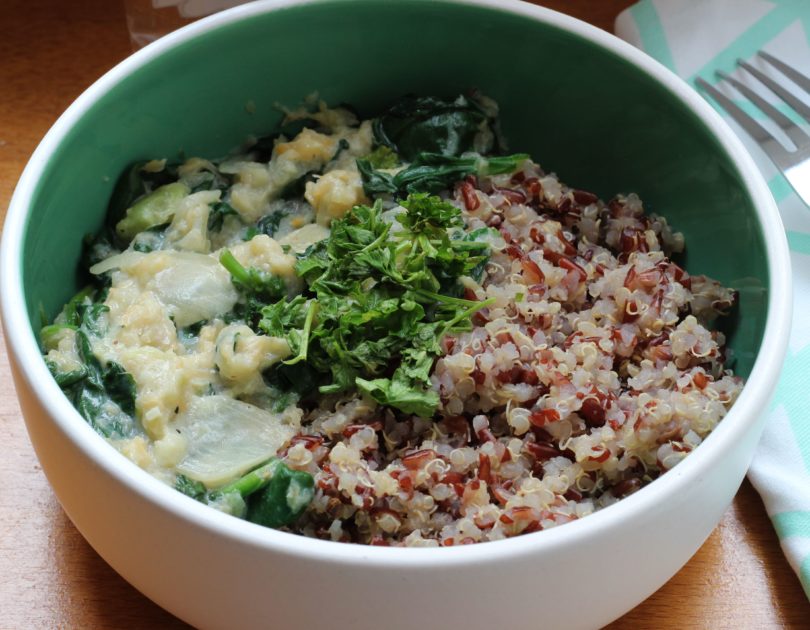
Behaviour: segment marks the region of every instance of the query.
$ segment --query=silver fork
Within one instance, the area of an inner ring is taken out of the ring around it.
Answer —
[[[795,123],[758,94],[736,79],[721,71],[717,71],[716,75],[730,84],[780,127],[795,145],[795,149],[788,148],[720,91],[702,79],[696,78],[696,84],[711,96],[759,145],[779,169],[805,203],[810,207],[810,137]],[[810,124],[810,107],[773,79],[742,59],[738,59],[737,64],[757,79],[788,105],[806,121]],[[810,94],[810,78],[766,52],[758,51],[758,56]]]

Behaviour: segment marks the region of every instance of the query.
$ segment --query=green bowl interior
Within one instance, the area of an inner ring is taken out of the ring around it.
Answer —
[[[735,167],[703,122],[653,79],[624,60],[586,40],[556,28],[497,9],[414,0],[392,3],[361,0],[352,2],[326,2],[286,8],[211,30],[143,65],[101,97],[77,123],[54,151],[36,188],[23,244],[23,277],[27,307],[33,327],[38,330],[42,311],[51,319],[79,285],[77,266],[83,236],[100,228],[108,199],[119,173],[134,160],[154,157],[221,156],[253,134],[270,132],[281,117],[275,103],[293,106],[314,90],[330,104],[351,103],[363,114],[372,114],[406,92],[451,95],[476,87],[499,102],[509,150],[527,152],[570,185],[595,191],[605,199],[619,192],[638,192],[649,210],[665,216],[686,238],[688,251],[683,262],[692,274],[706,274],[740,290],[740,308],[727,326],[739,374],[749,374],[763,336],[767,306],[767,268],[764,240],[752,202]]]

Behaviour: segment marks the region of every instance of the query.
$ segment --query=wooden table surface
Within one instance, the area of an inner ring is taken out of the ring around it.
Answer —
[[[67,628],[179,628],[187,626],[137,593],[96,555],[62,512],[36,460],[21,417],[9,371],[5,348],[0,340],[0,629]],[[86,87],[130,52],[122,0],[0,0],[0,132],[0,218],[4,216],[13,188],[31,152],[55,119]],[[746,481],[717,529],[690,562],[659,591],[609,628],[810,628],[810,606],[784,557],[758,495]],[[560,10],[609,30],[617,13],[631,4],[633,0],[540,0],[536,3]]]

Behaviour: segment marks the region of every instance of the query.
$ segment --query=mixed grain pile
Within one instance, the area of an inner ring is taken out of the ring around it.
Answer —
[[[499,230],[481,283],[466,280],[466,298],[496,301],[473,317],[473,331],[444,338],[445,355],[436,363],[431,379],[441,398],[440,421],[415,418],[405,421],[358,398],[338,405],[337,411],[313,410],[283,453],[288,465],[314,473],[318,491],[297,530],[313,537],[378,545],[447,546],[499,539],[552,527],[590,514],[641,488],[685,458],[721,420],[742,388],[742,381],[724,368],[724,336],[709,325],[734,304],[734,292],[704,276],[691,276],[668,258],[683,249],[683,236],[672,231],[662,217],[647,216],[637,195],[619,196],[606,204],[587,192],[568,188],[529,160],[513,175],[466,179],[455,188],[453,200],[463,211],[468,230],[489,226]]]

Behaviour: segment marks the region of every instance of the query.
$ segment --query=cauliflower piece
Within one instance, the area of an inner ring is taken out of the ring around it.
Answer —
[[[337,169],[324,174],[317,181],[306,183],[305,199],[315,208],[317,223],[324,226],[331,224],[332,220],[341,218],[346,212],[356,205],[370,203],[363,190],[361,174],[356,170],[345,170]]]
[[[281,338],[255,334],[248,326],[241,324],[231,324],[221,330],[216,341],[215,361],[221,377],[231,388],[241,384],[240,391],[251,392],[262,386],[261,371],[290,355],[290,349],[287,341]]]
[[[291,141],[279,143],[275,146],[273,153],[273,160],[285,160],[300,163],[318,163],[323,164],[329,161],[337,150],[338,138],[332,136],[319,133],[311,129],[304,129]]]
[[[228,201],[237,211],[245,222],[251,223],[256,221],[266,212],[268,203],[278,197],[286,186],[308,172],[320,170],[334,156],[340,138],[319,133],[309,129],[305,129],[292,140],[276,144],[272,158],[267,165],[253,162],[231,162],[220,165],[221,172],[235,175],[237,182],[232,187]]]
[[[284,253],[281,245],[272,238],[266,235],[258,235],[248,241],[236,245],[230,250],[239,263],[246,267],[254,267],[266,272],[288,279],[295,279],[295,257]]]
[[[177,344],[177,335],[175,327],[163,305],[151,291],[144,291],[123,310],[116,309],[115,316],[110,318],[112,326],[117,329],[113,343],[118,343],[124,346],[134,348],[142,346],[149,346],[163,350],[173,350]]]
[[[321,225],[315,224],[308,224],[289,233],[278,241],[282,246],[286,245],[290,246],[292,252],[297,253],[303,253],[311,245],[329,237],[330,233],[329,229]]]
[[[209,253],[211,246],[208,236],[208,229],[207,225],[210,212],[210,204],[218,202],[221,194],[219,190],[197,192],[185,198],[178,204],[171,224],[166,233],[166,241],[176,249],[201,253]]]
[[[47,353],[46,358],[54,364],[59,372],[66,373],[82,370],[84,364],[79,357],[76,348],[76,331],[70,328],[62,328],[55,336],[48,340],[48,344],[46,347]]]
[[[135,381],[137,390],[136,409],[143,427],[149,436],[154,440],[164,437],[168,422],[185,401],[185,375],[180,362],[174,352],[151,347],[123,348],[118,354],[118,361]]]

